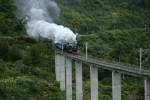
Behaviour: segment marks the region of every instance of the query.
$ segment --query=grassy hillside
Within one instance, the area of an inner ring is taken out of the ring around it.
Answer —
[[[94,34],[93,36],[87,37],[80,37],[79,40],[80,49],[84,50],[83,46],[85,41],[89,41],[89,54],[102,58],[107,59],[128,63],[139,65],[139,55],[138,51],[140,47],[150,49],[150,1],[148,0],[56,0],[58,4],[61,9],[61,13],[59,18],[57,21],[58,24],[62,24],[71,28],[75,32],[81,34]],[[29,42],[16,38],[16,36],[22,35],[26,34],[25,30],[23,26],[17,18],[17,12],[12,0],[0,0],[0,100],[65,100],[65,96],[64,92],[59,92],[59,84],[55,81],[54,66],[54,51],[52,47],[51,43],[34,42]],[[143,80],[141,79],[126,76],[122,78],[122,96],[123,100],[143,100],[144,94],[143,84]],[[99,95],[102,100],[112,100],[111,91],[111,72],[103,70],[99,70]],[[89,100],[90,91],[89,86],[89,76],[87,67],[84,67],[85,72],[84,75],[84,99]],[[143,60],[144,62],[142,66],[149,67],[150,57],[148,53]]]

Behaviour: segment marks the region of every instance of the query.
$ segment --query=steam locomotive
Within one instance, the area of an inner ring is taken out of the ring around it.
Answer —
[[[56,50],[60,50],[64,52],[71,53],[72,53],[76,54],[78,50],[77,43],[55,43],[55,46]]]
[[[78,46],[76,42],[72,42],[74,43],[55,43],[53,44],[56,50],[63,51],[64,52],[77,54],[78,48]],[[29,18],[31,17],[27,15],[25,16],[21,19],[22,24],[25,24],[23,25],[27,24],[28,20],[29,22],[31,18]],[[32,42],[34,40],[28,36],[25,36],[23,39],[26,41]],[[45,38],[41,38],[41,37],[36,41],[42,41],[40,40],[45,41],[50,41]]]

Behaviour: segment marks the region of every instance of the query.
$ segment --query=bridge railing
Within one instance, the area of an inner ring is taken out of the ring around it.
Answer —
[[[111,60],[107,61],[105,60],[100,58],[96,58],[92,56],[88,56],[88,58],[85,57],[85,55],[80,56],[82,55],[67,54],[66,54],[64,55],[68,55],[70,58],[81,61],[84,63],[84,62],[87,63],[93,64],[95,65],[106,66],[102,68],[110,70],[113,70],[111,69],[121,71],[127,73],[127,72],[130,73],[134,73],[134,75],[145,76],[143,77],[147,76],[145,75],[150,76],[150,70],[146,69],[141,69],[134,65],[128,64],[120,63],[113,61],[109,61]]]
[[[127,63],[122,61],[121,59],[120,61],[118,57],[118,61],[114,61],[113,59],[110,60],[105,58],[103,59],[99,58],[100,60],[104,60],[108,62],[115,63],[122,65],[135,67],[136,68],[140,70],[145,69],[146,70],[150,70],[149,66],[146,66],[145,64],[145,67],[143,63],[141,68],[140,66],[140,62],[139,49],[135,48],[135,52],[134,56],[136,56],[135,59],[136,57],[136,62],[134,64],[130,64],[128,61]],[[80,55],[85,56],[86,56],[86,52],[87,51],[88,54],[88,57],[92,57],[93,56],[89,56],[93,54],[94,53],[90,52],[90,49],[96,48],[97,49],[99,48],[95,47],[94,47],[92,43],[88,42],[88,47],[87,45],[88,50],[87,50],[86,49],[86,47],[87,41],[86,43],[82,43],[82,44],[80,47],[79,45]],[[107,52],[108,51],[103,51],[103,53]],[[98,55],[97,57],[99,57]]]
[[[88,56],[88,58],[97,59],[100,61],[108,63],[111,63],[117,66],[124,67],[122,66],[126,67],[129,66],[127,67],[132,67],[133,69],[138,70],[142,72],[148,72],[149,71],[150,73],[150,68],[143,66],[141,70],[140,67],[140,66],[128,63],[120,62],[112,60],[100,58],[93,57],[93,56],[88,54],[87,58]],[[83,54],[83,52],[79,52],[78,55],[80,55],[84,57],[85,57],[86,60],[86,56],[85,51]]]

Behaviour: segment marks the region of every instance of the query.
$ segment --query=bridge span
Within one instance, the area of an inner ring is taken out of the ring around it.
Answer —
[[[64,53],[64,56],[66,56],[76,61],[80,61],[84,63],[97,66],[99,68],[105,69],[113,71],[117,71],[117,72],[133,76],[145,78],[150,78],[150,70],[145,69],[141,69],[141,71],[139,67],[134,65],[126,64],[121,63],[112,61],[107,61],[102,59],[91,57],[90,57],[86,59],[86,57],[84,56],[79,55],[75,55],[67,53]]]
[[[95,58],[90,56],[87,58],[84,56],[79,55],[75,55],[67,53],[56,52],[55,55],[55,66],[56,76],[56,80],[60,82],[60,88],[62,91],[66,90],[66,100],[72,100],[72,61],[76,62],[75,63],[75,68],[76,86],[76,100],[83,100],[83,91],[82,86],[83,88],[82,75],[82,64],[84,63],[89,65],[90,69],[90,80],[91,96],[91,100],[99,100],[98,97],[98,70],[99,68],[108,70],[112,71],[112,96],[113,100],[121,100],[121,75],[124,74],[142,78],[144,79],[145,96],[145,100],[150,100],[150,70],[145,69],[141,69],[134,65],[126,64],[121,63],[112,61],[108,61],[101,59]]]

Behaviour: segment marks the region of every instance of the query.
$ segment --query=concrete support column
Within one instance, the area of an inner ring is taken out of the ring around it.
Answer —
[[[75,64],[76,73],[75,71],[76,75],[76,100],[83,100],[83,94],[82,83],[83,85],[82,80],[82,62],[78,61],[80,62],[76,61]]]
[[[72,63],[70,58],[66,57],[66,100],[72,100]]]
[[[121,100],[121,74],[117,72],[112,72],[112,94],[113,100]]]
[[[60,62],[59,60],[60,64],[60,67],[59,65],[60,71],[60,75],[59,73],[60,77],[60,88],[63,92],[65,89],[65,56],[61,55],[60,58]]]
[[[98,100],[98,68],[92,65],[90,67],[90,77],[91,81],[90,79],[91,83],[91,100]]]
[[[145,100],[150,100],[150,79],[145,79],[144,83],[145,87],[144,85],[145,89]]]
[[[60,67],[59,69],[60,65],[60,54],[55,53],[55,71],[56,77],[56,81],[60,81]]]

